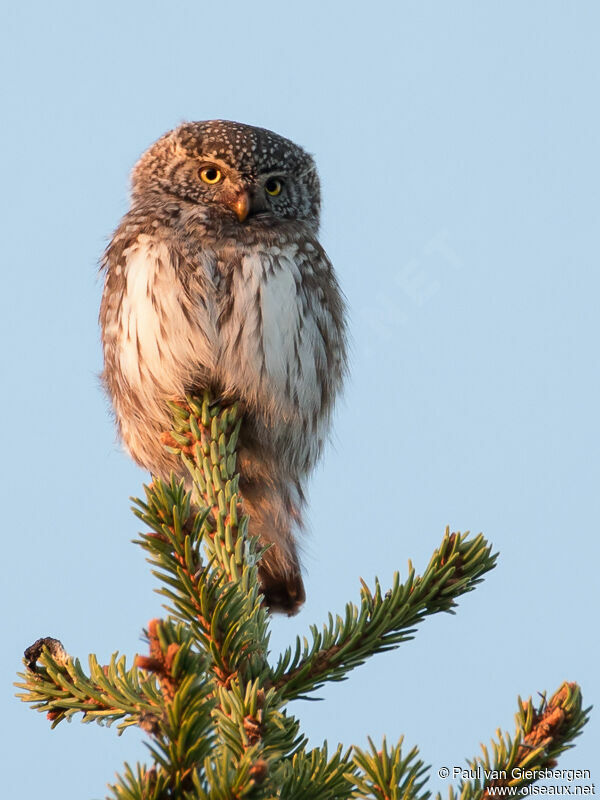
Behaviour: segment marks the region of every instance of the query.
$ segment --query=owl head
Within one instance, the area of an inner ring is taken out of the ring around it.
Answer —
[[[166,134],[150,147],[135,166],[132,177],[132,198],[134,205],[161,196],[171,201],[175,198],[201,206],[214,218],[223,218],[241,225],[251,225],[261,220],[300,220],[318,229],[320,206],[320,188],[315,163],[311,156],[291,141],[268,130],[230,121],[217,120],[185,123]]]

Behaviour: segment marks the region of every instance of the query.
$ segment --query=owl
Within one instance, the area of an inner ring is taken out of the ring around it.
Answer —
[[[320,188],[314,159],[295,143],[267,130],[232,121],[188,122],[162,136],[141,156],[132,173],[131,204],[107,248],[102,263],[105,281],[100,313],[104,359],[103,383],[112,401],[119,435],[135,462],[165,480],[173,473],[186,478],[180,460],[165,449],[160,437],[172,427],[168,402],[207,388],[221,404],[239,402],[243,419],[238,452],[240,489],[249,519],[249,531],[268,547],[258,569],[266,604],[273,610],[294,614],[305,599],[297,539],[303,524],[304,484],[320,455],[329,430],[332,410],[346,371],[346,317],[344,300],[332,266],[319,242]]]

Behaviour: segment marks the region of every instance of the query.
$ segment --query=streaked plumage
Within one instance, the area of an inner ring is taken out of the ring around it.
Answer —
[[[318,459],[329,428],[331,409],[341,385],[346,365],[344,305],[332,266],[317,239],[320,203],[318,176],[312,158],[292,142],[265,130],[230,121],[187,123],[162,137],[143,155],[132,173],[132,202],[104,256],[105,286],[100,313],[105,363],[103,379],[113,404],[120,435],[132,458],[156,475],[183,474],[182,465],[161,445],[161,434],[170,429],[172,419],[166,401],[207,387],[224,402],[240,401],[244,416],[239,454],[240,484],[253,532],[273,544],[261,564],[261,579],[269,606],[293,614],[304,598],[295,534],[302,523],[303,481]]]

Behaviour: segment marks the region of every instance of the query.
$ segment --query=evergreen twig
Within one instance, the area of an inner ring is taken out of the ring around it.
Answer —
[[[516,734],[513,738],[498,729],[497,740],[491,742],[491,754],[487,747],[481,745],[483,755],[468,762],[469,768],[466,772],[474,776],[461,781],[457,790],[449,789],[449,800],[485,800],[503,795],[503,787],[511,787],[515,792],[512,796],[519,797],[525,795],[525,789],[555,767],[560,754],[573,746],[574,739],[580,735],[589,718],[590,708],[583,709],[581,691],[576,684],[565,682],[549,700],[543,694],[538,708],[534,706],[531,698],[525,702],[518,698],[519,709],[516,715]]]
[[[377,578],[372,591],[362,582],[359,606],[348,603],[343,617],[330,615],[322,630],[311,626],[311,641],[297,639],[272,668],[269,659],[269,615],[263,604],[257,568],[263,549],[249,533],[235,467],[240,421],[237,407],[221,409],[206,395],[173,404],[174,430],[164,438],[166,446],[180,455],[189,470],[192,491],[175,478],[145,486],[145,501],[136,500],[135,512],[150,529],[139,540],[161,585],[167,618],[150,622],[147,629],[148,655],[138,655],[130,669],[117,653],[104,668],[90,655],[88,676],[56,639],[45,638],[27,650],[20,686],[22,699],[47,715],[53,726],[81,712],[83,721],[118,722],[119,731],[136,724],[148,734],[153,766],[126,767],[111,791],[116,800],[274,800],[348,800],[352,798],[426,800],[430,793],[424,790],[427,770],[414,747],[405,754],[401,743],[378,750],[370,739],[370,750],[337,748],[330,756],[327,745],[309,750],[296,718],[285,710],[289,700],[305,696],[331,680],[339,681],[371,655],[394,648],[413,637],[417,626],[426,616],[443,611],[453,613],[457,598],[473,589],[497,560],[483,536],[447,532],[421,577],[410,567],[404,583],[396,573],[391,589],[384,593]],[[587,720],[588,712],[582,710],[580,689],[574,684],[567,684],[536,710],[531,703],[520,703],[516,738],[499,733],[492,753],[470,762],[485,769],[510,769],[519,765],[532,770],[529,783],[573,742]],[[483,800],[501,778],[464,781],[449,800]]]
[[[435,552],[423,576],[417,577],[409,561],[409,574],[405,583],[400,583],[399,573],[395,573],[392,588],[383,594],[377,578],[373,593],[362,581],[360,609],[352,603],[347,603],[344,617],[331,615],[321,631],[315,626],[311,626],[312,644],[304,643],[297,639],[294,653],[289,647],[279,661],[273,675],[274,684],[283,691],[286,697],[293,698],[319,688],[326,681],[344,680],[351,669],[363,663],[370,655],[392,649],[413,638],[415,627],[428,615],[442,611],[453,613],[455,598],[474,589],[485,573],[494,567],[497,556],[491,554],[491,549],[481,534],[473,539],[468,538],[469,534],[451,533],[447,529],[440,547]]]

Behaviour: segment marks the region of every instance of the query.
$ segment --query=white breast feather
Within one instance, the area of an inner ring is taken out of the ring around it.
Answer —
[[[249,254],[242,258],[240,271],[234,280],[235,305],[232,317],[230,339],[240,327],[244,332],[240,343],[243,374],[235,376],[252,391],[260,377],[268,382],[274,400],[287,405],[290,398],[285,395],[289,377],[289,387],[304,411],[311,412],[317,408],[320,400],[316,363],[324,358],[322,340],[311,315],[302,320],[302,301],[298,296],[297,284],[301,281],[298,266],[294,259],[295,247],[273,253],[258,252]],[[225,350],[224,358],[229,359],[230,351]],[[271,258],[275,264],[271,270]],[[260,307],[256,302],[260,295]]]
[[[210,343],[211,325],[208,318],[191,327],[182,309],[182,297],[167,247],[162,243],[153,241],[147,236],[140,236],[135,244],[124,253],[126,287],[120,311],[120,339],[118,351],[121,371],[131,385],[150,381],[169,393],[180,394],[197,363],[210,367],[214,362],[214,348]]]
[[[321,324],[327,327],[329,320],[320,308],[309,307],[297,293],[301,275],[294,259],[295,246],[270,253],[263,250],[246,254],[241,260],[241,267],[234,276],[232,289],[234,300],[233,312],[220,343],[215,324],[216,312],[210,313],[195,306],[192,326],[181,309],[185,301],[166,245],[143,235],[124,254],[124,273],[126,287],[119,312],[117,352],[121,373],[129,385],[143,392],[149,403],[157,399],[156,391],[175,396],[183,395],[198,366],[211,370],[219,369],[229,387],[249,397],[268,397],[281,414],[288,418],[296,399],[302,414],[312,414],[320,408],[319,370],[325,363],[324,343],[315,321],[316,313],[322,317]]]

